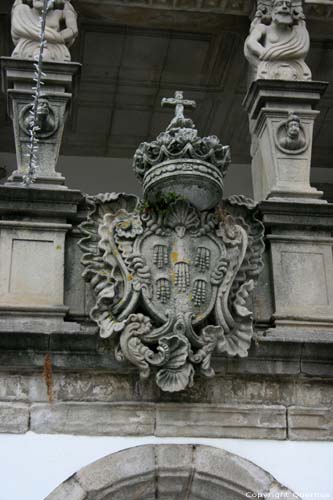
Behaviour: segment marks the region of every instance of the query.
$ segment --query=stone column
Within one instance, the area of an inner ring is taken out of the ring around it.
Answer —
[[[41,130],[38,134],[39,145],[37,154],[39,167],[36,182],[30,187],[35,188],[45,187],[64,188],[65,179],[56,169],[65,121],[69,112],[71,103],[76,93],[81,64],[77,63],[63,62],[47,62],[43,63],[43,70],[47,76],[44,78],[43,97],[40,104]],[[34,70],[32,61],[2,57],[1,62],[3,91],[7,94],[8,112],[13,121],[17,162],[17,169],[7,181],[12,185],[21,183],[23,175],[27,171],[29,162],[28,153],[30,112],[32,108],[33,90],[33,74]]]
[[[328,337],[332,338],[333,318],[333,269],[332,248],[333,206],[321,199],[323,193],[310,186],[311,157],[314,122],[319,112],[315,109],[327,86],[325,82],[312,81],[311,72],[305,62],[310,45],[310,40],[301,3],[297,0],[257,0],[257,9],[245,44],[244,53],[249,62],[251,82],[243,104],[249,115],[251,139],[252,173],[255,199],[260,202],[270,248],[273,300],[272,327],[266,334],[282,340],[297,339],[301,341]]]
[[[257,80],[252,83],[244,101],[244,105],[249,115],[251,139],[252,173],[255,200],[259,201],[267,199],[324,202],[321,198],[323,193],[310,186],[310,178],[312,143],[314,121],[319,113],[315,108],[327,86],[325,82],[305,81]]]

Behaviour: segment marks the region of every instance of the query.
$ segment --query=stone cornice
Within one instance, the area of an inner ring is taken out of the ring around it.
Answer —
[[[81,3],[89,7],[97,6],[106,8],[112,6],[131,8],[148,8],[160,10],[180,11],[199,12],[208,13],[225,14],[239,16],[250,16],[254,13],[255,5],[254,0],[151,0],[144,2],[140,0],[131,0],[130,4],[125,0],[81,0]],[[333,20],[332,0],[305,0],[305,13],[309,19]]]

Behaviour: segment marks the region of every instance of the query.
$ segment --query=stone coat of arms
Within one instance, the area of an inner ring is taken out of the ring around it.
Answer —
[[[263,239],[263,226],[256,216],[256,204],[242,196],[233,196],[223,201],[223,179],[230,161],[229,147],[222,146],[217,136],[200,138],[191,120],[184,117],[184,106],[195,106],[194,102],[184,100],[181,92],[176,92],[175,99],[163,99],[162,104],[176,106],[176,114],[168,128],[151,143],[141,143],[134,157],[134,170],[143,184],[143,201],[133,195],[110,193],[86,198],[90,208],[87,220],[80,225],[83,235],[79,245],[83,251],[84,277],[93,287],[96,297],[96,303],[91,312],[91,318],[99,325],[101,338],[113,337],[116,358],[121,361],[127,360],[138,368],[142,378],[147,378],[153,371],[158,386],[164,391],[180,391],[192,385],[195,372],[211,378],[215,374],[210,362],[214,353],[224,353],[231,356],[247,356],[253,334],[253,316],[248,307],[249,298],[262,267]]]

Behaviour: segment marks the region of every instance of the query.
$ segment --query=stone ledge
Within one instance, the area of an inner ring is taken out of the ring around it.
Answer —
[[[222,438],[226,437],[260,439],[286,439],[286,408],[282,406],[244,405],[179,404],[129,403],[54,403],[52,404],[33,404],[31,408],[31,430],[37,433],[50,433],[96,435],[155,435],[161,437],[209,437]]]
[[[66,434],[100,436],[104,435],[115,436],[199,437],[247,439],[304,440],[333,440],[333,405],[319,408],[298,406],[286,407],[282,405],[242,404],[229,405],[223,404],[156,403],[102,403],[98,402],[64,403],[35,403],[30,406],[30,429],[29,425],[29,404],[14,402],[0,402],[0,432],[22,434],[29,430],[41,434]]]
[[[154,405],[150,404],[96,403],[52,403],[50,404],[33,404],[31,407],[31,429],[33,432],[51,434],[57,433],[61,434],[104,435],[154,435]]]
[[[27,404],[17,403],[6,403],[0,402],[0,433],[10,433],[21,434],[27,432],[29,429],[29,407]]]
[[[333,407],[324,407],[320,408],[306,407],[290,407],[287,412],[288,430],[288,437],[292,440],[333,440]]]
[[[286,407],[278,405],[211,405],[199,404],[195,405],[185,404],[173,405],[175,404],[159,404],[157,407],[155,435],[161,437],[172,436],[195,437],[232,438],[263,439],[286,439]]]
[[[64,322],[64,333],[60,333],[62,327],[50,327],[44,330],[40,327],[34,327],[34,334],[23,331],[4,329],[0,323],[0,371],[25,370],[35,371],[43,368],[45,354],[49,353],[52,357],[52,363],[54,370],[65,372],[79,371],[120,374],[137,373],[135,367],[125,363],[118,362],[107,343],[98,338],[94,325],[90,324]],[[253,342],[247,358],[228,358],[224,356],[213,356],[212,363],[217,374],[237,375],[286,376],[294,376],[303,373],[310,375],[325,377],[332,377],[333,347],[333,340],[329,343],[321,343],[313,338],[311,343],[303,342],[298,339],[277,339],[258,336],[257,343]]]

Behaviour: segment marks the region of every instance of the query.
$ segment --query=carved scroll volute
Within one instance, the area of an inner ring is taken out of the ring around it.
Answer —
[[[175,183],[179,177],[184,188],[183,196],[172,192],[152,198],[146,197],[140,203],[132,197],[121,194],[101,195],[90,200],[91,206],[87,221],[82,224],[85,237],[81,242],[81,248],[86,252],[83,259],[86,269],[84,277],[93,285],[97,302],[90,315],[98,323],[102,337],[113,337],[116,359],[136,365],[143,380],[153,374],[160,390],[172,392],[181,391],[192,385],[196,372],[210,378],[215,374],[210,362],[214,353],[225,353],[231,356],[246,356],[253,336],[252,313],[248,308],[248,299],[262,266],[263,240],[263,227],[256,215],[256,207],[251,200],[238,196],[203,210],[197,201],[198,192],[192,190],[194,178],[199,175],[206,179],[205,188],[215,189],[215,179],[221,180],[225,173],[228,154],[217,138],[200,138],[194,128],[193,122],[183,116],[183,110],[180,106],[166,132],[170,137],[170,141],[160,136],[158,141],[140,145],[134,159],[134,167],[145,186],[163,185],[166,171]],[[186,172],[179,168],[180,160]],[[181,105],[177,96],[177,107]]]

